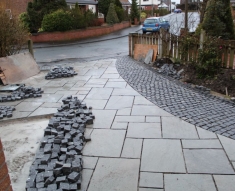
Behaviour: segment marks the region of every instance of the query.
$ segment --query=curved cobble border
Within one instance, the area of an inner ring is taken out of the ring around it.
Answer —
[[[233,102],[208,94],[204,93],[193,88],[189,85],[183,83],[170,77],[162,75],[156,72],[156,70],[149,66],[141,63],[134,60],[128,56],[125,56],[118,59],[116,63],[116,67],[119,73],[126,82],[142,95],[150,101],[166,111],[192,124],[202,128],[213,132],[230,138],[235,139],[235,105]]]

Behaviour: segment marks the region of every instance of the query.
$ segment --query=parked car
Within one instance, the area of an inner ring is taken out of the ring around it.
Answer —
[[[182,13],[182,10],[180,9],[176,9],[175,8],[174,13]]]
[[[160,32],[158,31],[162,28],[168,31],[169,31],[170,27],[170,26],[169,22],[164,19],[165,18],[159,17],[152,17],[148,18],[144,21],[142,29],[144,35],[147,32]]]

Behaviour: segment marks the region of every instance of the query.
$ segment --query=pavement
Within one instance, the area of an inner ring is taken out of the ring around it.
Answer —
[[[68,95],[76,96],[92,108],[95,117],[94,124],[87,127],[85,135],[91,135],[91,141],[86,144],[83,150],[83,157],[84,165],[82,185],[82,190],[91,191],[115,191],[119,190],[132,191],[235,191],[235,140],[231,139],[219,134],[211,132],[181,119],[154,101],[137,88],[135,82],[148,86],[148,80],[151,85],[151,79],[159,81],[158,74],[131,60],[125,57],[117,59],[110,59],[73,64],[74,69],[78,72],[78,75],[70,78],[63,78],[51,80],[45,80],[46,71],[41,71],[41,73],[22,82],[29,86],[40,87],[45,91],[41,98],[33,98],[12,102],[0,103],[0,105],[14,105],[16,108],[11,119],[4,119],[0,124],[0,133],[11,177],[14,175],[13,188],[18,191],[23,191],[29,167],[43,133],[43,129],[47,126],[48,118],[53,115],[62,104],[61,100]],[[177,89],[179,87],[174,85],[175,82],[161,76],[161,83],[166,82]],[[146,82],[138,73],[145,74]],[[158,88],[164,90],[166,84]],[[184,91],[190,91],[187,87]],[[161,93],[163,98],[165,93]]]

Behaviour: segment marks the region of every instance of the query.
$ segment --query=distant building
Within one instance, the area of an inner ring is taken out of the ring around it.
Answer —
[[[67,5],[71,8],[74,8],[76,3],[78,3],[79,6],[81,10],[90,10],[94,13],[96,13],[96,12],[98,9],[98,1],[96,0],[66,0]]]

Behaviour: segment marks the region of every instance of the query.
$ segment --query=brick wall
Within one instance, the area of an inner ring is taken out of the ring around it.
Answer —
[[[89,28],[81,30],[77,30],[62,32],[54,32],[48,33],[46,32],[42,33],[38,33],[30,37],[34,43],[43,42],[50,42],[67,41],[83,39],[91,37],[99,36],[111,33],[115,31],[120,30],[124,28],[130,27],[130,23],[128,22],[124,22],[122,23],[116,24],[112,26],[108,26],[98,27]]]
[[[26,12],[27,7],[28,3],[29,2],[33,0],[1,0],[3,5],[5,6],[5,9],[11,9],[12,14],[14,15],[18,15],[23,12]]]
[[[0,141],[0,191],[12,191],[11,182],[8,172],[7,163],[6,165],[5,158],[3,148],[1,141],[1,138]]]

